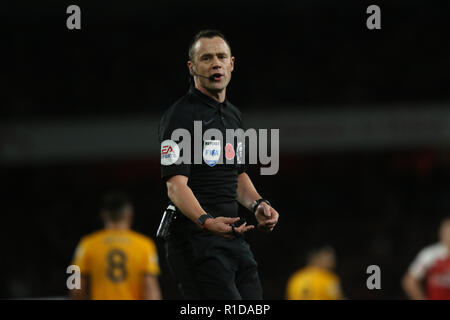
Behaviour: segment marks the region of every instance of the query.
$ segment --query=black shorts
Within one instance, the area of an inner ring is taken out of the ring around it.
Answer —
[[[202,230],[195,224],[183,216],[172,223],[171,233],[166,242],[166,248],[167,260],[178,287],[185,299],[257,300],[262,299],[262,290],[257,270],[257,264],[248,244],[243,237],[224,238]]]

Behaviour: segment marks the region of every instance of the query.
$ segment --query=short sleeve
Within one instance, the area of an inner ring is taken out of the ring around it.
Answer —
[[[75,251],[75,252],[72,263],[73,265],[77,265],[80,269],[81,273],[89,273],[90,271],[87,248],[88,248],[87,242],[86,239],[82,239],[79,243]]]
[[[435,263],[439,259],[444,258],[447,254],[447,248],[440,243],[436,243],[436,244],[428,246],[421,250],[410,266],[408,270],[409,274],[415,278],[420,280],[424,278],[429,270]]]
[[[193,120],[191,115],[188,111],[181,108],[171,108],[162,116],[159,126],[159,140],[161,148],[160,150],[161,162],[161,176],[164,181],[175,175],[183,175],[189,177],[192,160],[190,157],[189,163],[180,163],[179,158],[185,156],[186,149],[184,151],[181,143],[183,138],[181,136],[174,140],[172,135],[175,130],[180,129],[187,130],[193,140]],[[192,152],[192,148],[188,151]]]
[[[155,275],[155,276],[160,274],[160,271],[158,255],[156,247],[153,241],[149,239],[149,240],[145,242],[144,249],[144,261],[143,272],[147,274]]]
[[[301,300],[302,298],[299,293],[301,292],[300,286],[301,288],[301,282],[295,276],[291,276],[288,282],[286,290],[286,299],[289,300]]]
[[[340,283],[338,279],[333,277],[334,278],[330,280],[326,287],[326,289],[325,296],[330,300],[338,300],[342,299],[342,292]]]
[[[427,271],[430,264],[429,261],[430,260],[429,255],[429,250],[425,249],[418,254],[411,264],[408,271],[415,278],[420,280],[423,279]]]

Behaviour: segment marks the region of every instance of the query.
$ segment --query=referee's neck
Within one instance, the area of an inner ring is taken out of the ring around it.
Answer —
[[[106,222],[105,224],[105,228],[106,230],[117,231],[128,230],[130,229],[130,225],[128,223],[124,222]]]
[[[210,91],[207,89],[201,86],[196,83],[195,86],[195,88],[205,95],[210,97],[219,102],[222,103],[225,101],[226,97],[226,88],[225,88],[220,91]]]

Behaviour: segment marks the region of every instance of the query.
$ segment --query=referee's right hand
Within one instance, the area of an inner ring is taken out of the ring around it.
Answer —
[[[248,226],[244,223],[238,227],[233,227],[232,225],[241,219],[238,217],[234,218],[224,217],[217,217],[215,218],[210,218],[205,221],[204,226],[205,229],[213,233],[226,238],[231,238],[234,236],[240,235],[254,228],[253,224]]]

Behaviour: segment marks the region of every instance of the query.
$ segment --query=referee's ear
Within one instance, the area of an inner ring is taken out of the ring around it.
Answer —
[[[187,64],[189,71],[189,72],[192,77],[194,76],[193,66],[193,62],[189,60],[187,63]]]

